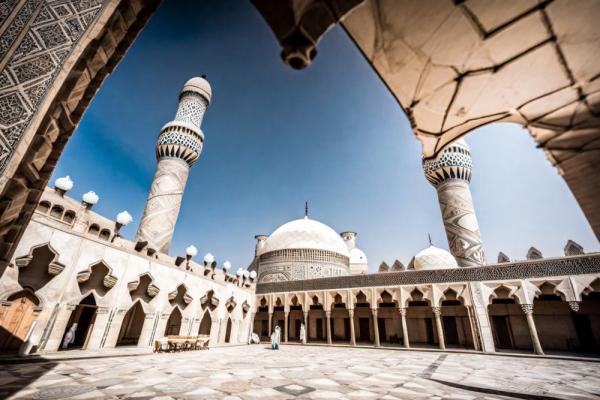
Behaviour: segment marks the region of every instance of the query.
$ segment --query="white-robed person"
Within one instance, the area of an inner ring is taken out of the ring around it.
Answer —
[[[306,344],[306,331],[304,323],[301,323],[300,328],[300,340],[302,344]]]
[[[276,325],[274,330],[271,335],[271,339],[272,349],[274,350],[278,350],[279,348],[281,337],[281,331],[280,326]]]
[[[71,344],[74,343],[76,330],[77,330],[78,323],[73,323],[72,325],[65,335],[64,340],[63,338],[62,348],[65,349]]]

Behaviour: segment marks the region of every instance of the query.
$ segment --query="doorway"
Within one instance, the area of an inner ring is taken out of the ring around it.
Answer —
[[[179,335],[181,328],[182,315],[177,305],[173,310],[167,322],[165,330],[165,336],[174,335]]]
[[[145,319],[145,313],[141,304],[138,300],[127,312],[123,320],[116,345],[118,346],[137,345],[140,337]]]
[[[209,312],[205,311],[204,315],[201,321],[198,332],[198,335],[206,336],[210,336],[211,327],[212,323],[212,319]]]
[[[579,347],[580,351],[585,352],[595,352],[598,350],[596,340],[594,336],[590,319],[588,315],[584,314],[572,313],[574,323],[577,336],[579,343]]]
[[[317,318],[316,321],[316,339],[318,340],[322,340],[324,339],[323,330],[323,319],[319,318]]]
[[[447,345],[459,345],[459,339],[457,325],[456,321],[456,317],[452,316],[442,316],[443,327],[445,343]]]
[[[378,318],[377,321],[378,325],[379,339],[380,343],[386,342],[385,341],[387,336],[386,332],[386,328],[385,319],[383,318]]]
[[[86,349],[94,326],[97,312],[97,307],[94,296],[91,292],[89,295],[82,300],[71,314],[71,316],[65,330],[61,344],[61,350]],[[74,336],[72,336],[71,340],[65,340],[69,334],[71,336],[74,329]]]
[[[226,328],[225,343],[230,343],[231,336],[232,324],[231,318],[228,318],[228,320]]]
[[[368,318],[359,318],[359,341],[366,342],[370,342],[370,319]]]
[[[425,323],[425,327],[427,344],[431,345],[435,344],[433,328],[433,323],[432,318],[425,318],[424,321]]]
[[[7,300],[11,305],[3,307],[3,316],[0,322],[0,353],[17,353],[24,342],[34,321],[38,315],[36,308],[39,304],[39,301],[35,295],[27,289],[10,296]]]
[[[496,339],[496,346],[500,348],[512,349],[514,346],[511,333],[510,324],[507,316],[492,316],[492,322],[493,322]]]

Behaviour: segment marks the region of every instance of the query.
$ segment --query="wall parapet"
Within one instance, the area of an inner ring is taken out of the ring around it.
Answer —
[[[297,281],[276,282],[257,284],[256,294],[260,294],[280,292],[305,291],[398,285],[415,285],[441,283],[507,280],[514,280],[574,275],[579,275],[600,273],[600,253],[592,253],[583,255],[512,262],[508,263],[490,264],[478,267],[421,271],[407,271],[348,276]]]

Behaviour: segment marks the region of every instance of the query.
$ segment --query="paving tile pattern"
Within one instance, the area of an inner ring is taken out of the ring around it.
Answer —
[[[278,352],[261,345],[213,348],[209,351],[168,354],[149,354],[130,357],[111,357],[66,360],[52,359],[45,363],[2,365],[0,369],[0,398],[23,399],[226,399],[262,399],[433,399],[478,400],[515,398],[550,399],[600,399],[600,364],[592,362],[429,352],[362,349],[310,346],[282,346]]]

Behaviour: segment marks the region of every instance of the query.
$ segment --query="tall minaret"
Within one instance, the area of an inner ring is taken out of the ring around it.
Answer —
[[[147,241],[148,247],[167,254],[171,242],[183,194],[190,168],[199,157],[203,147],[204,135],[200,128],[203,117],[211,99],[211,86],[203,77],[195,77],[186,82],[179,97],[179,106],[174,120],[164,125],[159,134],[156,147],[157,167],[141,222],[136,235],[136,242]]]
[[[470,267],[482,265],[485,260],[479,228],[469,187],[472,169],[472,161],[469,149],[465,141],[460,139],[445,147],[436,158],[429,160],[423,160],[423,168],[427,179],[437,190],[441,210],[449,246],[451,252],[461,267]]]

